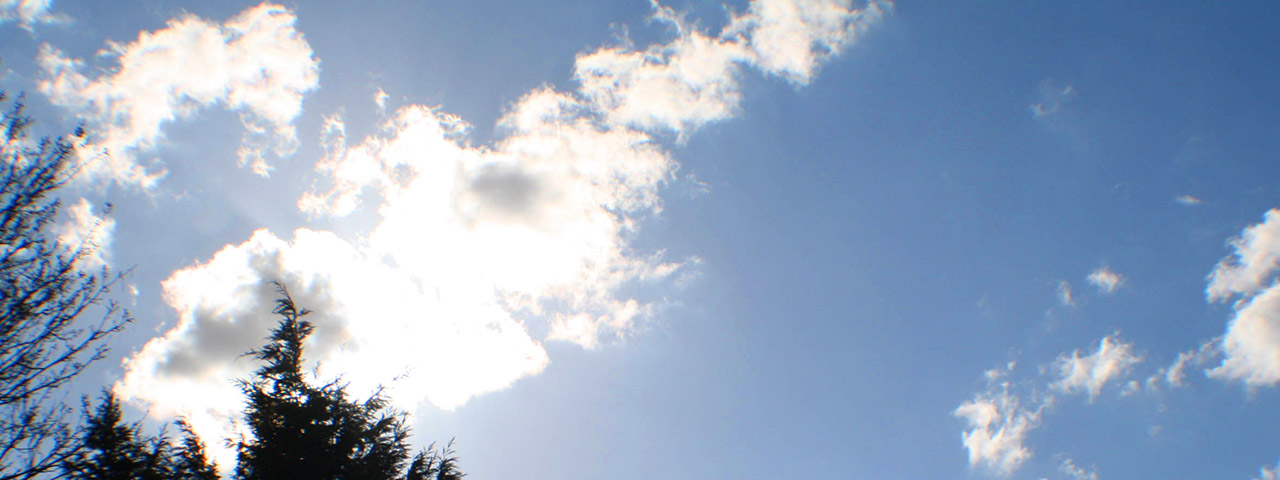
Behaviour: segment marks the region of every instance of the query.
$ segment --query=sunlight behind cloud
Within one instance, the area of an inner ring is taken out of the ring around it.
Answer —
[[[385,113],[383,125],[362,139],[349,139],[342,115],[325,117],[320,138],[325,154],[314,166],[321,179],[297,201],[301,212],[338,221],[360,213],[376,215],[376,225],[353,240],[300,228],[288,242],[263,229],[243,244],[226,246],[212,260],[175,272],[164,284],[165,301],[179,313],[179,323],[127,361],[125,380],[118,387],[125,397],[151,404],[159,414],[203,411],[200,432],[207,440],[229,432],[225,419],[238,408],[232,381],[250,370],[238,356],[261,340],[271,325],[269,280],[288,284],[298,304],[316,311],[310,359],[322,364],[321,375],[345,374],[357,395],[387,384],[393,403],[410,410],[426,402],[447,410],[543,370],[549,360],[542,341],[565,341],[590,350],[632,336],[665,301],[650,292],[656,286],[678,287],[697,257],[669,260],[663,251],[638,251],[631,244],[646,218],[661,214],[661,188],[673,180],[677,165],[654,135],[674,130],[682,134],[733,114],[739,101],[738,68],[756,62],[773,37],[755,35],[773,27],[797,34],[803,46],[772,50],[762,70],[806,82],[820,61],[839,51],[860,28],[878,19],[887,3],[853,10],[847,2],[769,1],[753,5],[724,36],[711,36],[679,22],[672,41],[637,51],[605,48],[577,58],[580,90],[566,93],[542,86],[515,100],[497,123],[497,141],[474,147],[466,140],[471,125],[441,108],[410,104]],[[290,120],[297,110],[282,109],[273,119]],[[669,10],[655,5],[657,18],[675,19]],[[380,89],[373,99],[382,109],[389,95]],[[782,61],[787,52],[804,58]]]

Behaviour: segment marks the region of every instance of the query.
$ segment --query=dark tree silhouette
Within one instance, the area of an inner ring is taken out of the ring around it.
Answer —
[[[317,386],[308,382],[303,373],[303,343],[313,330],[312,324],[301,319],[310,312],[297,307],[283,286],[276,284],[280,295],[273,313],[282,317],[264,346],[247,354],[264,362],[251,380],[242,381],[241,386],[249,401],[243,419],[253,437],[238,441],[238,462],[234,476],[241,480],[389,480],[401,478],[453,479],[461,476],[450,448],[440,455],[430,449],[419,453],[407,474],[403,473],[409,458],[404,414],[389,408],[386,398],[379,392],[362,402],[349,399],[344,384],[337,381]]]
[[[171,459],[170,478],[174,480],[220,480],[216,465],[208,459],[205,450],[205,446],[194,433],[189,424],[185,420],[180,420],[176,423],[182,434],[182,441],[174,446],[170,454]]]
[[[67,477],[76,480],[163,480],[170,477],[169,444],[163,436],[144,439],[139,438],[139,424],[124,424],[119,403],[112,393],[104,391],[101,401],[91,414],[86,404],[86,421],[81,430],[80,446],[84,447],[62,466]]]
[[[52,195],[73,176],[78,168],[75,152],[84,143],[85,133],[80,128],[71,136],[33,141],[24,134],[31,121],[19,100],[5,112],[0,127],[0,336],[0,480],[30,479],[55,471],[79,449],[70,422],[75,410],[62,401],[61,387],[106,353],[105,339],[130,321],[127,313],[105,298],[109,289],[120,277],[104,269],[92,272],[87,261],[97,245],[63,245],[49,232],[60,205]],[[84,322],[88,309],[99,304],[105,311],[97,321]]]

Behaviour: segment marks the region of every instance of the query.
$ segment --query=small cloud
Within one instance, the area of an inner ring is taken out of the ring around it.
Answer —
[[[1058,113],[1070,100],[1075,94],[1074,86],[1068,85],[1063,87],[1050,80],[1044,80],[1040,85],[1038,91],[1038,101],[1029,107],[1034,117],[1038,119],[1044,119]]]
[[[374,95],[374,101],[379,111],[380,112],[384,112],[386,108],[386,102],[390,96],[382,88],[378,88]]]
[[[1104,265],[1090,273],[1087,278],[1088,282],[1098,288],[1101,293],[1108,294],[1114,293],[1117,289],[1125,284],[1126,280],[1124,276],[1114,271],[1108,266]]]
[[[1099,476],[1096,472],[1096,467],[1090,469],[1086,469],[1076,465],[1072,458],[1064,458],[1059,465],[1060,472],[1067,476],[1072,480],[1098,480]]]
[[[1053,402],[1051,397],[1032,399],[1033,407],[1024,406],[1021,398],[1010,390],[1010,384],[1006,381],[996,381],[1005,377],[1015,364],[1011,361],[1004,372],[994,369],[983,373],[988,381],[987,390],[978,394],[955,409],[952,414],[967,423],[966,431],[962,432],[962,443],[968,452],[970,465],[984,468],[999,475],[1008,476],[1033,455],[1031,449],[1025,445],[1027,435],[1040,425],[1043,411]]]
[[[1174,201],[1181,205],[1186,206],[1195,206],[1201,204],[1202,200],[1199,198],[1188,194],[1186,195],[1182,195],[1175,197]]]
[[[1101,339],[1095,352],[1082,357],[1079,350],[1073,351],[1070,356],[1063,354],[1054,363],[1054,367],[1057,371],[1058,380],[1050,386],[1065,393],[1086,392],[1090,402],[1094,401],[1103,387],[1112,380],[1118,380],[1130,371],[1132,367],[1142,361],[1141,356],[1134,353],[1133,344],[1124,342],[1113,334]]]
[[[1060,304],[1064,306],[1076,306],[1075,302],[1073,298],[1073,293],[1071,284],[1067,281],[1064,280],[1059,282],[1056,292],[1056,294]]]
[[[54,228],[60,246],[70,255],[80,255],[79,266],[86,270],[95,270],[110,265],[110,251],[116,220],[103,216],[93,214],[93,206],[87,200],[82,198],[65,211],[67,219]]]
[[[1259,469],[1259,475],[1253,479],[1256,480],[1280,480],[1280,462],[1275,467],[1267,467],[1265,466]]]

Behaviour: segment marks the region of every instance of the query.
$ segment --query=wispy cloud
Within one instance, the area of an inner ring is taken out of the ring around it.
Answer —
[[[1058,283],[1056,291],[1057,298],[1062,306],[1075,306],[1072,287],[1068,281],[1063,280]]]
[[[1082,357],[1079,350],[1075,350],[1069,355],[1063,354],[1053,363],[1058,379],[1052,384],[1053,388],[1066,393],[1086,392],[1091,403],[1104,386],[1114,380],[1120,380],[1135,365],[1142,361],[1141,356],[1134,353],[1133,345],[1122,341],[1115,335],[1110,335],[1099,340],[1097,350]]]
[[[1174,201],[1184,206],[1195,206],[1201,204],[1202,200],[1199,198],[1188,194],[1175,197]]]
[[[1096,472],[1096,468],[1086,469],[1075,464],[1073,459],[1068,457],[1063,459],[1059,466],[1059,471],[1068,477],[1072,480],[1099,480],[1099,476]]]
[[[1126,280],[1124,276],[1112,270],[1109,266],[1103,265],[1089,274],[1087,278],[1088,282],[1096,287],[1101,293],[1108,294],[1114,293],[1117,289],[1125,284]]]
[[[19,26],[29,31],[33,29],[34,25],[42,23],[58,23],[70,20],[65,16],[51,12],[53,0],[0,0],[0,24],[11,21],[17,22]]]
[[[1245,228],[1240,236],[1230,241],[1235,254],[1220,261],[1209,276],[1206,293],[1210,301],[1224,301],[1239,297],[1234,306],[1234,314],[1221,341],[1222,364],[1208,372],[1211,377],[1233,381],[1242,381],[1251,388],[1280,384],[1280,284],[1275,283],[1280,256],[1280,210],[1273,209],[1267,212],[1262,223]]]
[[[1277,466],[1269,467],[1265,466],[1260,468],[1258,476],[1253,478],[1256,480],[1280,480],[1280,464],[1275,465]]]
[[[1057,115],[1076,94],[1075,88],[1070,85],[1063,86],[1051,80],[1043,80],[1037,90],[1037,100],[1029,108],[1033,116],[1037,119],[1048,121],[1050,117]]]
[[[141,33],[135,41],[125,44],[111,42],[102,53],[117,64],[101,73],[85,75],[85,61],[68,58],[53,46],[42,45],[38,59],[44,74],[39,88],[55,103],[84,117],[95,136],[83,151],[91,157],[105,150],[109,155],[89,163],[84,173],[89,180],[112,181],[146,190],[153,187],[166,170],[157,162],[139,158],[154,151],[166,123],[191,117],[202,108],[218,105],[239,113],[245,130],[237,161],[264,176],[271,170],[268,157],[290,155],[298,145],[292,121],[300,114],[303,96],[318,86],[318,63],[304,37],[294,29],[295,15],[279,5],[261,4],[219,24],[189,14],[169,21],[165,29]]]

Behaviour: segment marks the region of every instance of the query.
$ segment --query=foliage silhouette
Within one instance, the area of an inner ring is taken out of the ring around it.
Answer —
[[[76,480],[163,480],[171,477],[169,446],[164,436],[139,439],[139,424],[124,424],[120,406],[114,395],[104,390],[101,401],[91,414],[86,404],[86,423],[81,430],[80,441],[83,448],[63,465],[64,472],[68,478]]]
[[[81,449],[70,420],[75,411],[62,401],[61,388],[93,362],[104,357],[106,350],[105,340],[130,321],[128,313],[106,298],[109,288],[121,278],[104,268],[92,272],[88,260],[97,250],[97,244],[70,245],[60,242],[51,232],[60,204],[53,197],[78,171],[76,150],[84,145],[85,131],[79,128],[70,136],[32,141],[25,133],[32,121],[25,113],[20,98],[3,116],[0,126],[0,480],[31,479],[55,472]],[[103,308],[101,319],[85,323],[82,319],[95,304]],[[7,100],[1,91],[0,103]]]
[[[279,297],[273,312],[282,318],[261,348],[246,353],[264,363],[250,380],[241,380],[241,388],[248,400],[243,420],[253,436],[237,442],[238,459],[234,477],[241,480],[387,480],[403,478],[441,480],[462,478],[451,445],[438,454],[433,447],[418,453],[410,464],[405,413],[390,408],[380,390],[362,402],[349,399],[345,384],[335,381],[317,386],[306,381],[302,371],[304,342],[314,329],[313,325],[302,318],[311,312],[297,307],[285,288],[276,282]]]

